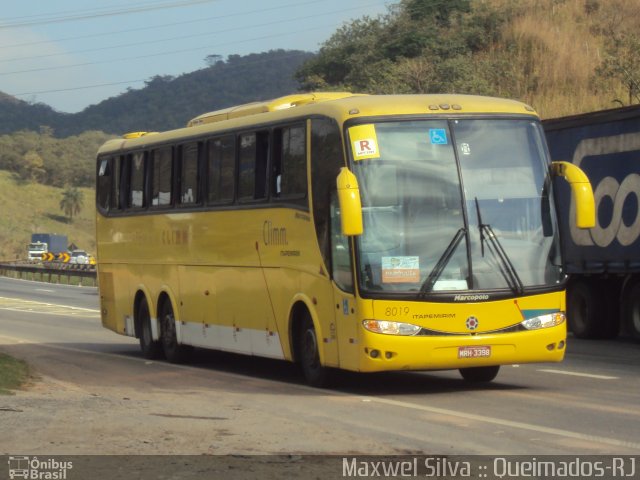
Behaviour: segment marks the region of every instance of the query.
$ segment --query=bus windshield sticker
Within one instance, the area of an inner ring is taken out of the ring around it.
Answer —
[[[380,158],[380,155],[375,127],[373,124],[367,124],[365,125],[360,125],[349,128],[349,134],[351,142],[354,161],[357,161],[367,159]]]
[[[439,129],[429,129],[429,133],[430,143],[434,145],[447,145],[448,143],[446,129],[437,128]]]
[[[396,256],[392,257],[382,257],[382,283],[417,283],[420,281],[419,258],[418,256]]]

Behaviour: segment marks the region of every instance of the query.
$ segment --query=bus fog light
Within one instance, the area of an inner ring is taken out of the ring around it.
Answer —
[[[363,325],[366,330],[376,333],[391,335],[397,335],[408,336],[415,335],[420,331],[421,327],[411,324],[399,322],[376,320],[364,320]]]
[[[373,349],[375,350],[371,350],[370,354],[371,358],[378,358],[380,353],[377,349]]]
[[[533,330],[553,327],[561,324],[565,322],[566,317],[564,312],[558,312],[539,316],[528,319],[521,322],[521,325],[528,330]]]

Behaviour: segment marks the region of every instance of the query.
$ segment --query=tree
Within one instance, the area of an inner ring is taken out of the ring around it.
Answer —
[[[44,161],[38,153],[32,150],[30,150],[24,154],[22,167],[19,173],[20,177],[24,180],[39,182],[43,181],[46,174],[44,166]]]
[[[597,74],[601,77],[607,79],[613,79],[619,81],[623,86],[626,92],[629,105],[635,103],[640,103],[640,57],[638,53],[640,50],[640,37],[634,33],[615,35],[610,41],[606,57],[597,70]],[[624,104],[620,99],[613,100]]]
[[[206,63],[208,67],[212,67],[218,64],[219,63],[224,63],[223,56],[218,54],[211,54],[205,57],[205,63]]]
[[[70,221],[74,220],[73,219],[73,215],[79,214],[83,205],[83,193],[76,187],[67,186],[67,188],[63,191],[62,195],[62,199],[60,201],[60,209],[64,211],[65,215],[68,216]]]
[[[325,85],[338,89],[349,89],[357,91],[366,88],[368,84],[368,77],[376,74],[378,62],[383,59],[382,49],[378,47],[380,40],[385,28],[385,22],[380,19],[373,19],[366,16],[341,27],[325,42],[316,56],[311,59],[296,73],[296,77],[305,89],[311,89],[315,85]]]
[[[479,92],[476,87],[482,87],[482,93],[489,90],[485,79],[476,79],[474,52],[484,49],[499,36],[500,28],[506,17],[485,6],[477,10],[472,10],[470,0],[402,0],[390,8],[387,15],[376,18],[363,17],[341,27],[324,43],[318,54],[299,69],[296,76],[305,89],[342,89],[366,93],[384,93]]]

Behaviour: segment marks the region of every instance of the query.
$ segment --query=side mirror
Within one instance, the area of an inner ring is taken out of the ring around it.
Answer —
[[[591,228],[595,227],[595,203],[592,188],[589,180],[585,173],[578,167],[569,162],[563,161],[554,161],[551,165],[551,173],[555,176],[563,177],[570,185],[576,214],[575,219],[577,227],[583,229]]]
[[[350,236],[362,235],[363,231],[362,209],[359,188],[356,176],[346,167],[342,167],[337,179],[337,189],[342,231],[343,235]]]

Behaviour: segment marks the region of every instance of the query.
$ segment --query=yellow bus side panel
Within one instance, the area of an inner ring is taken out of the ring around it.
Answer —
[[[328,365],[339,366],[335,320],[330,282],[317,248],[317,240],[309,214],[296,210],[277,208],[254,211],[249,210],[176,214],[108,219],[98,216],[98,227],[102,241],[99,247],[101,271],[112,273],[114,288],[113,297],[118,309],[115,315],[106,317],[105,326],[119,333],[133,335],[134,300],[137,292],[143,291],[148,300],[152,321],[156,318],[160,294],[167,294],[172,301],[177,322],[176,331],[179,342],[191,345],[292,360],[289,326],[291,310],[296,301],[302,301],[311,312],[320,336],[324,340],[321,358]]]

